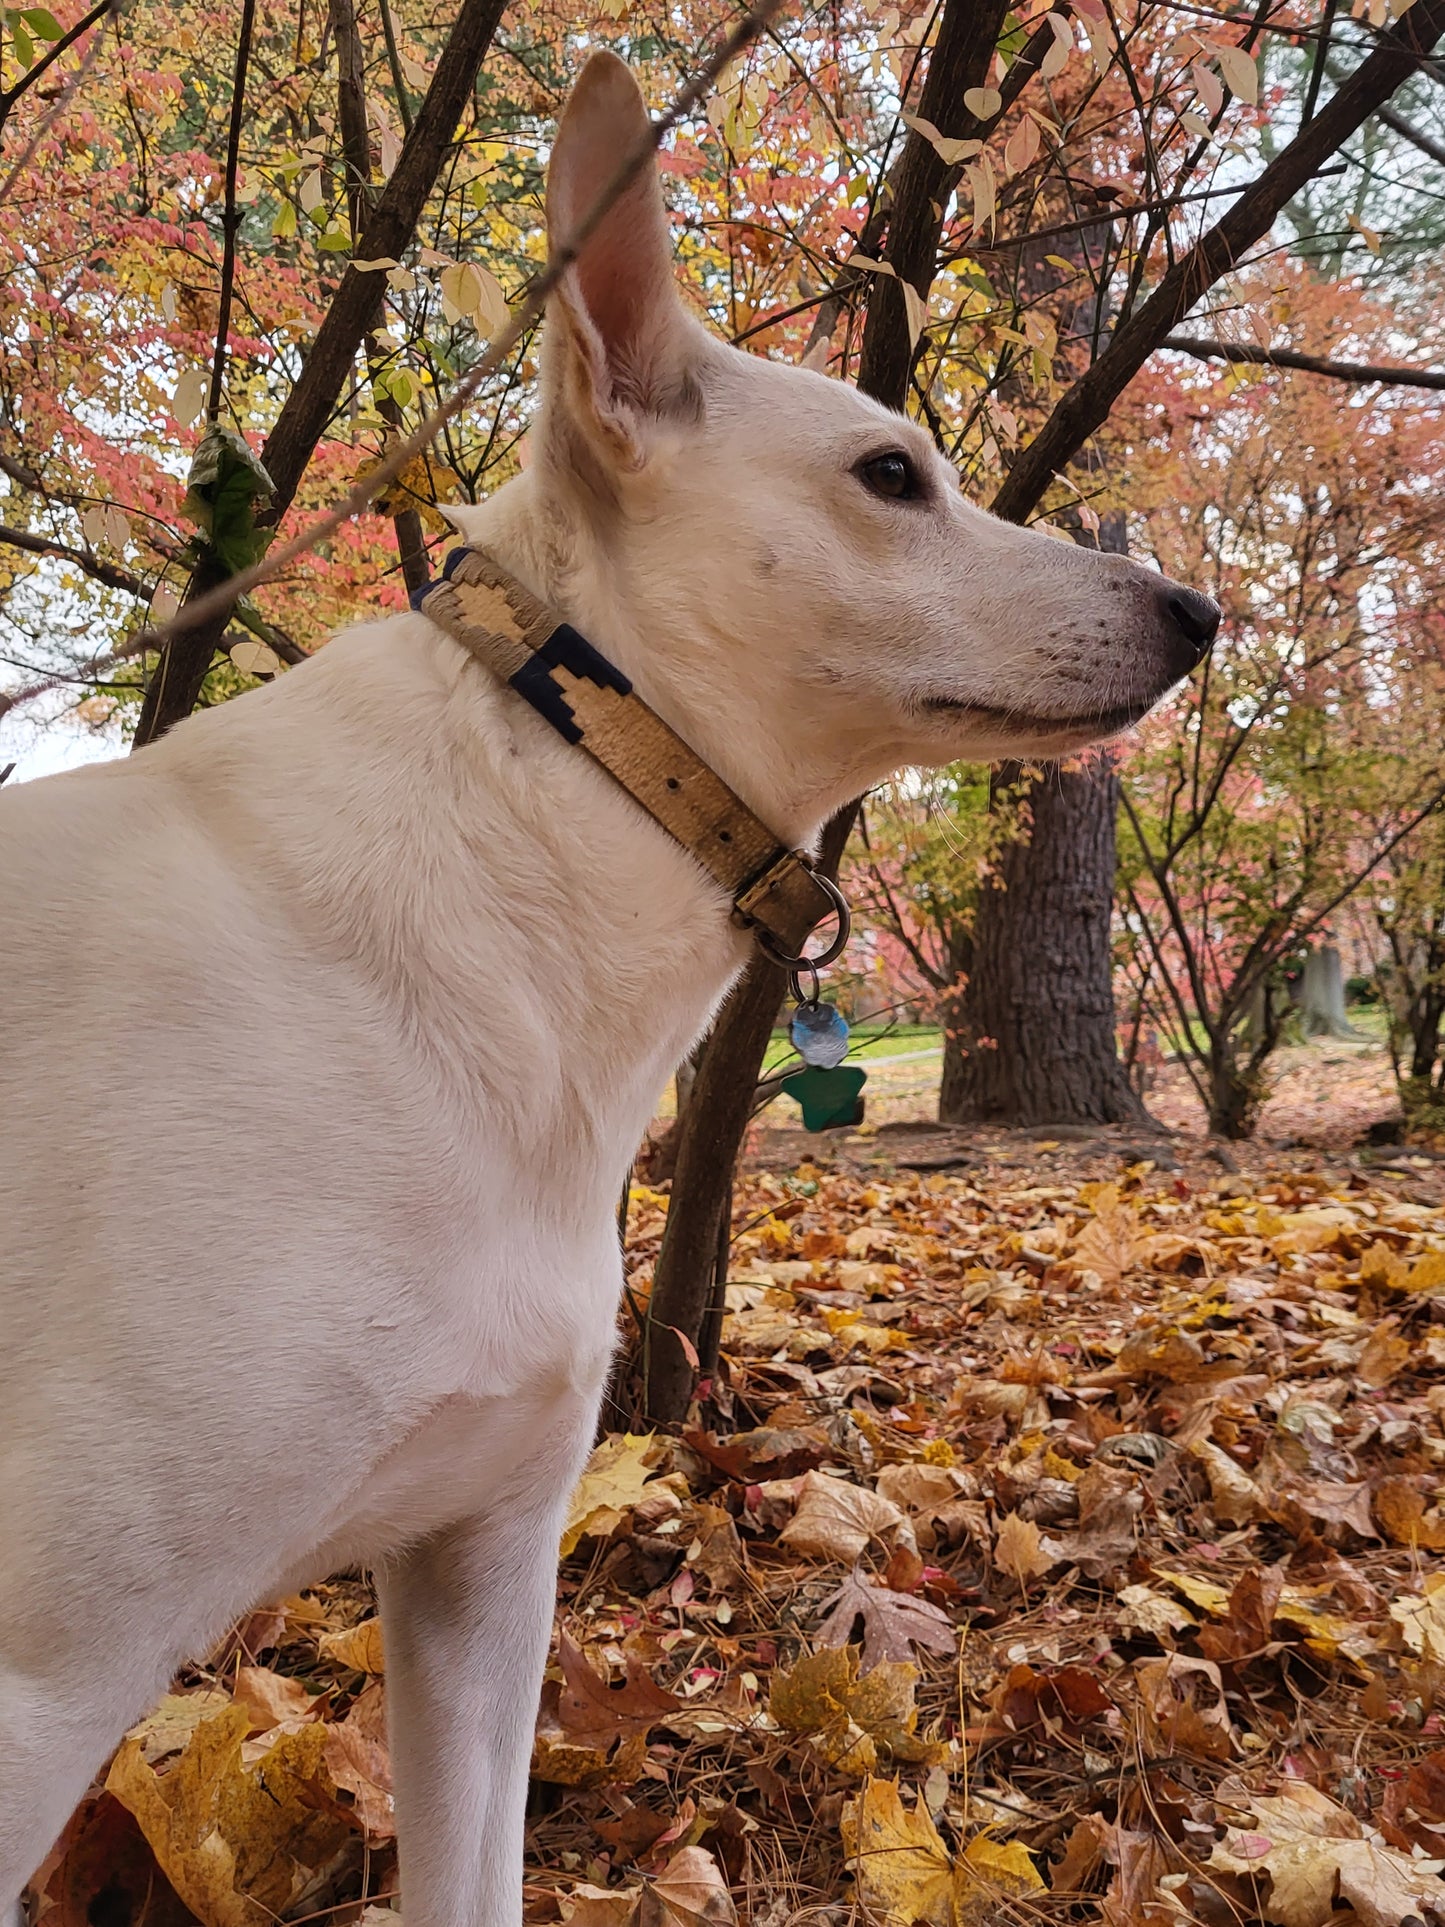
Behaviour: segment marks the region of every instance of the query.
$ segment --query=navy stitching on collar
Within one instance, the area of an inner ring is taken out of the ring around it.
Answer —
[[[600,687],[610,687],[624,696],[632,694],[632,682],[569,624],[561,623],[539,650],[509,680],[510,686],[526,699],[570,744],[580,743],[584,736],[562,689],[550,672],[555,667],[564,667],[575,677],[588,679]]]

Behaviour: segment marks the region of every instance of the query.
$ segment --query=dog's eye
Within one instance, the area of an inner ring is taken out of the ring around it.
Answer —
[[[856,470],[865,487],[878,497],[891,500],[910,500],[919,498],[924,491],[916,469],[908,456],[898,451],[890,451],[865,459]]]

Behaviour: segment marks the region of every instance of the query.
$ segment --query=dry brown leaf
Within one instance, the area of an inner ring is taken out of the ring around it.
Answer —
[[[1373,1513],[1388,1539],[1394,1544],[1434,1551],[1445,1549],[1445,1520],[1438,1505],[1427,1510],[1424,1497],[1411,1480],[1404,1477],[1392,1477],[1381,1481],[1375,1488],[1373,1496]]]
[[[339,1792],[350,1795],[351,1808],[369,1844],[375,1846],[395,1837],[396,1827],[390,1761],[385,1731],[381,1682],[373,1682],[352,1706],[344,1721],[326,1726],[324,1757],[329,1774]]]
[[[1058,1562],[1055,1554],[1044,1546],[1038,1526],[1011,1511],[1001,1522],[995,1541],[994,1558],[1000,1568],[1014,1578],[1021,1587],[1052,1569]]]
[[[677,1697],[657,1685],[645,1667],[631,1654],[626,1655],[626,1678],[618,1687],[598,1674],[579,1647],[563,1631],[558,1639],[558,1659],[565,1679],[555,1699],[557,1722],[570,1741],[604,1748],[620,1737],[636,1732],[646,1732],[680,1707]]]
[[[1399,1319],[1391,1317],[1383,1320],[1373,1329],[1362,1351],[1356,1368],[1359,1377],[1371,1388],[1381,1389],[1410,1365],[1413,1347],[1399,1333]]]
[[[796,1512],[780,1538],[802,1552],[854,1564],[874,1539],[887,1544],[903,1543],[917,1547],[910,1524],[899,1507],[872,1490],[812,1470],[801,1481]]]
[[[735,1927],[737,1915],[725,1880],[712,1855],[699,1846],[688,1846],[675,1853],[661,1874],[644,1889],[638,1905],[637,1927]]]
[[[958,1632],[944,1610],[918,1597],[869,1584],[857,1567],[825,1604],[826,1616],[816,1631],[823,1646],[843,1646],[851,1639],[855,1625],[861,1619],[864,1631],[862,1665],[864,1673],[883,1661],[907,1661],[916,1647],[951,1655],[957,1650]]]
[[[251,1727],[248,1713],[237,1705],[200,1725],[174,1766],[162,1779],[146,1764],[138,1741],[126,1741],[111,1764],[105,1787],[135,1816],[170,1884],[205,1927],[270,1927],[306,1890],[318,1870],[329,1863],[348,1834],[348,1823],[336,1815],[323,1762],[324,1730],[316,1723],[283,1735],[257,1764],[242,1765],[242,1744]]]
[[[1191,1443],[1189,1450],[1202,1464],[1209,1482],[1215,1517],[1227,1524],[1247,1525],[1266,1511],[1264,1498],[1252,1478],[1212,1440],[1201,1438]]]
[[[1381,1835],[1306,1781],[1285,1781],[1278,1796],[1263,1796],[1244,1789],[1230,1790],[1230,1804],[1254,1815],[1255,1830],[1229,1827],[1225,1840],[1215,1846],[1209,1865],[1233,1873],[1270,1877],[1268,1917],[1287,1927],[1326,1927],[1338,1899],[1352,1907],[1363,1927],[1397,1927],[1426,1911],[1445,1915],[1445,1884],[1438,1878],[1445,1861],[1414,1858],[1385,1844]]]
[[[249,1713],[253,1732],[265,1732],[284,1723],[299,1723],[314,1717],[322,1702],[298,1681],[258,1666],[240,1666],[235,1673],[234,1701]]]
[[[642,1891],[641,1887],[630,1887],[618,1890],[604,1889],[588,1883],[581,1883],[568,1895],[561,1897],[562,1918],[567,1927],[631,1927]]]

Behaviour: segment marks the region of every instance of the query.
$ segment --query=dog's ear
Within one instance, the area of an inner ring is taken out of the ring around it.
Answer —
[[[551,303],[547,352],[554,426],[569,433],[578,429],[615,463],[636,467],[644,458],[646,420],[689,406],[688,358],[693,329],[675,289],[669,228],[655,164],[649,161],[618,199],[565,276]],[[548,169],[546,212],[552,245],[566,243],[650,125],[642,95],[627,65],[607,51],[593,53],[574,88],[558,129]]]

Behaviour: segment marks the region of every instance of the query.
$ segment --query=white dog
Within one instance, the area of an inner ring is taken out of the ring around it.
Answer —
[[[353,630],[272,686],[192,719],[137,757],[4,791],[0,817],[0,1906],[14,1899],[124,1728],[245,1609],[356,1561],[380,1574],[407,1927],[516,1927],[529,1750],[552,1613],[558,1527],[590,1441],[611,1353],[620,1276],[614,1199],[660,1086],[706,1024],[750,949],[722,889],[621,788],[425,615],[400,615]],[[1004,525],[968,504],[926,433],[840,383],[719,344],[675,298],[663,201],[650,169],[612,213],[552,306],[545,402],[528,471],[459,524],[600,650],[787,844],[806,844],[832,809],[901,765],[1065,752],[1139,718],[1203,653],[1218,617],[1212,604],[1139,566]],[[567,234],[646,122],[628,69],[598,53],[578,83],[551,156],[548,215]]]

